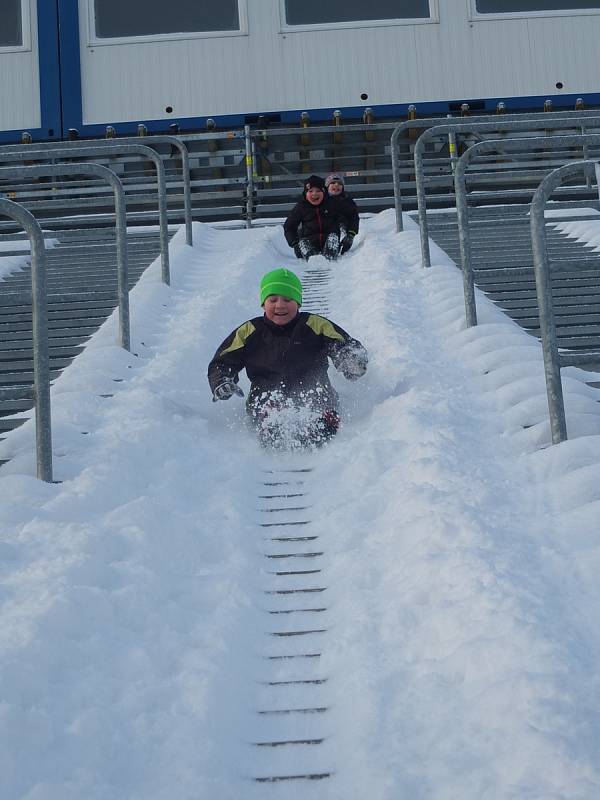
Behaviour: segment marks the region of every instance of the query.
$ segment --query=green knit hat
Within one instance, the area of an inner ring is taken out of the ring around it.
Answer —
[[[262,306],[269,295],[279,295],[294,300],[300,305],[302,304],[302,285],[300,279],[291,271],[283,268],[279,268],[265,274],[261,280],[260,285],[260,305]]]

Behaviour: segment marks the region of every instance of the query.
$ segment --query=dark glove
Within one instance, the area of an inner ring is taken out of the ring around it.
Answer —
[[[352,246],[355,235],[353,232],[348,232],[341,242],[340,249],[340,254],[346,253]]]
[[[323,254],[326,259],[332,261],[336,260],[338,258],[340,251],[340,243],[338,233],[331,232],[327,237],[323,249]]]
[[[300,246],[299,242],[295,242],[292,246],[295,254],[298,259],[302,259],[304,257],[300,248]]]
[[[317,251],[311,240],[302,237],[294,248],[297,257],[308,261],[311,256],[316,254]]]
[[[352,381],[362,377],[366,372],[368,361],[368,357],[365,349],[356,350],[347,356],[341,366],[341,370],[345,378]]]
[[[229,400],[234,394],[243,397],[245,392],[231,379],[226,379],[216,386],[213,393],[213,402],[220,400]]]

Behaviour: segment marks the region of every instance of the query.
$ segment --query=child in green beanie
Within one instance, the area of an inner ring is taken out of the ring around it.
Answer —
[[[308,409],[315,413],[317,439],[325,440],[335,434],[339,426],[338,397],[328,378],[329,358],[348,380],[355,380],[366,373],[368,358],[363,345],[330,320],[318,315],[300,311],[302,303],[302,284],[294,273],[285,269],[276,269],[263,276],[260,285],[260,302],[265,314],[245,322],[229,334],[219,347],[208,367],[208,378],[214,401],[228,399],[234,395],[244,396],[238,384],[238,373],[245,368],[251,385],[246,407],[251,419],[260,426],[273,410],[280,410],[283,406]]]

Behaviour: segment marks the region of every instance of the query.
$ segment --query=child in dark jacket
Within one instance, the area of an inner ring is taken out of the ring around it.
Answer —
[[[339,426],[338,397],[328,378],[328,358],[348,380],[356,380],[366,373],[368,359],[365,347],[336,324],[321,316],[300,311],[302,300],[302,284],[294,273],[285,269],[276,269],[263,276],[260,285],[260,302],[264,309],[264,315],[245,322],[229,334],[219,347],[208,367],[208,378],[214,400],[226,400],[235,395],[244,396],[238,384],[238,374],[244,367],[252,384],[245,408],[261,434],[266,420],[273,411],[280,411],[282,407],[307,409],[312,411],[313,441],[324,441],[335,434]]]
[[[322,254],[329,260],[334,260],[339,256],[341,226],[348,228],[348,224],[343,216],[339,205],[328,197],[323,179],[316,175],[312,175],[304,182],[304,193],[302,198],[291,211],[284,224],[284,234],[289,246],[293,248],[297,257],[307,260],[313,255]]]
[[[345,186],[343,177],[339,173],[335,173],[328,176],[325,181],[325,186],[328,192],[329,197],[337,206],[340,214],[345,218],[347,225],[346,230],[342,232],[340,244],[340,254],[347,252],[351,247],[354,239],[359,229],[359,215],[357,206],[353,199],[345,193]]]

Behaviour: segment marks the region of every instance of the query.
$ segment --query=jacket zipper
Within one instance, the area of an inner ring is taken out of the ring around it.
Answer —
[[[315,209],[316,213],[317,219],[319,226],[319,241],[321,248],[323,245],[323,231],[321,219],[320,212],[318,208]]]

